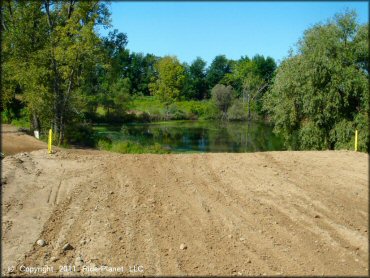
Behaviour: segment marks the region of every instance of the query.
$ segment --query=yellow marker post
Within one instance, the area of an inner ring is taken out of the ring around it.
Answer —
[[[48,143],[48,153],[51,154],[52,152],[52,129],[49,130]]]
[[[355,151],[357,151],[358,141],[358,132],[356,128],[355,133]]]

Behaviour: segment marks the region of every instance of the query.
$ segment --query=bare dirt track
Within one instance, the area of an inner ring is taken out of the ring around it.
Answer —
[[[2,266],[4,275],[28,275],[21,266],[33,267],[49,265],[54,270],[39,275],[131,275],[129,267],[141,265],[144,271],[135,274],[144,275],[345,275],[364,276],[368,274],[368,154],[343,151],[303,152],[277,152],[234,154],[124,155],[96,151],[74,150],[61,150],[50,156],[45,149],[4,157],[2,176]],[[72,266],[72,273],[59,272],[61,266]],[[109,267],[124,267],[123,272],[109,272]],[[37,239],[44,239],[48,245],[42,247],[36,244]],[[67,242],[74,249],[62,251]],[[15,271],[8,272],[8,266],[15,266]],[[180,250],[182,242],[187,246]]]
[[[27,152],[31,151],[45,148],[46,144],[44,142],[37,140],[37,139],[22,132],[18,131],[18,128],[7,124],[1,124],[2,142],[2,148],[1,152],[7,155],[15,154],[21,152]]]

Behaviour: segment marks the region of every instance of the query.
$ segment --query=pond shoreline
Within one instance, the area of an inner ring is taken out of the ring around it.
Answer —
[[[156,145],[157,150],[161,145],[166,151],[177,152],[249,152],[262,151],[285,150],[280,138],[273,133],[273,125],[262,121],[241,121],[237,122],[231,121],[189,120],[177,120],[175,121],[167,121],[144,123],[135,123],[133,122],[113,125],[105,124],[94,125],[93,129],[101,140],[105,140],[104,145],[102,149],[108,150],[111,148],[106,145],[119,142],[127,142],[135,144],[140,144],[145,147]]]

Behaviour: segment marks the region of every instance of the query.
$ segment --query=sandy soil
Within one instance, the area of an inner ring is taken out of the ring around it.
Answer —
[[[31,270],[43,275],[231,275],[368,275],[368,154],[343,151],[305,152],[275,152],[236,154],[123,155],[105,152],[77,150],[60,150],[50,156],[44,149],[5,157],[3,161],[2,182],[2,266],[4,275],[30,275]],[[43,247],[36,244],[37,239],[42,239],[47,243]],[[70,250],[62,250],[67,242],[71,245]],[[31,269],[48,265],[49,269]]]
[[[2,124],[1,127],[2,139],[1,137],[2,143],[2,148],[1,152],[5,154],[5,155],[9,155],[18,153],[23,152],[29,152],[35,150],[47,148],[46,144],[44,142],[37,140],[37,139],[22,132],[18,131],[18,128],[7,124]]]

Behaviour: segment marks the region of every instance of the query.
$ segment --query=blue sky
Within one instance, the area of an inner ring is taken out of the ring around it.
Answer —
[[[368,2],[362,2],[210,2],[131,2],[117,1],[110,4],[112,15],[112,29],[116,29],[127,34],[129,42],[127,47],[134,52],[151,53],[158,56],[175,55],[183,62],[191,62],[198,56],[202,57],[209,64],[216,55],[224,54],[230,59],[238,59],[242,56],[248,55],[250,57],[259,54],[272,57],[277,60],[281,60],[286,57],[290,48],[294,48],[296,43],[302,36],[304,31],[315,23],[324,22],[338,12],[342,12],[347,8],[356,10],[360,24],[368,22]],[[101,30],[101,34],[107,34],[106,30]]]

